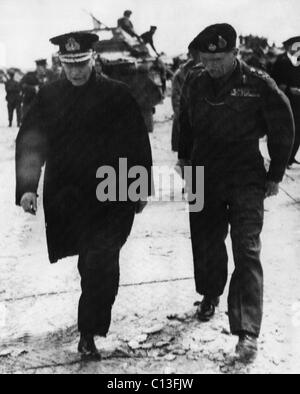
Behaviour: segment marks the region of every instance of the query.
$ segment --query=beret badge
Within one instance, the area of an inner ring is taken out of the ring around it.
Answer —
[[[209,43],[208,50],[211,52],[215,52],[217,50],[217,46],[215,44],[211,43],[210,45]]]

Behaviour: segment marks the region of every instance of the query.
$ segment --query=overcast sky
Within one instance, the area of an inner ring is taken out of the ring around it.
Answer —
[[[300,0],[0,0],[0,65],[34,68],[34,59],[42,57],[50,58],[55,49],[48,41],[50,37],[73,30],[87,29],[92,28],[91,18],[83,12],[83,9],[89,10],[99,19],[109,26],[113,26],[126,8],[133,11],[132,20],[138,33],[143,33],[152,24],[158,25],[158,29],[155,40],[158,51],[163,51],[172,56],[186,51],[187,45],[196,34],[209,24],[219,22],[227,22],[233,24],[237,29],[239,33],[263,35],[269,38],[271,42],[280,43],[291,36],[300,35]]]

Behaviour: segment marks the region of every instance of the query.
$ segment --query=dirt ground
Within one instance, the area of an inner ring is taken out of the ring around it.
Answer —
[[[235,360],[234,353],[237,338],[230,335],[227,314],[227,288],[214,319],[209,323],[201,323],[196,320],[194,302],[200,299],[194,289],[192,260],[187,209],[185,202],[151,202],[142,215],[137,216],[132,233],[121,254],[121,286],[113,312],[113,320],[110,332],[106,339],[99,339],[97,343],[103,354],[103,360],[99,363],[83,363],[76,352],[78,337],[76,329],[77,304],[79,296],[79,279],[76,269],[76,258],[70,258],[52,266],[48,264],[41,201],[37,217],[25,215],[14,203],[14,148],[17,128],[7,129],[7,118],[3,88],[0,84],[0,327],[0,373],[71,373],[127,374],[162,373],[168,374],[187,373],[203,374],[222,373],[300,373],[300,265],[299,261],[300,249],[300,166],[289,170],[281,187],[280,196],[266,201],[266,216],[263,237],[263,252],[262,257],[265,273],[265,297],[264,318],[258,358],[253,364],[245,366]],[[170,100],[166,99],[157,109],[155,129],[151,139],[155,164],[174,174],[176,155],[170,151],[171,123],[172,114]],[[181,183],[177,176],[175,193],[178,198],[181,193]],[[230,257],[230,274],[233,270],[232,256]],[[267,155],[264,142],[261,149]]]

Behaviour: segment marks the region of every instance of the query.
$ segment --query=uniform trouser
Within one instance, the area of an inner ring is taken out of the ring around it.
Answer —
[[[217,297],[222,295],[227,281],[228,271],[228,257],[225,244],[229,226],[231,227],[231,236],[235,269],[231,279],[228,301],[228,307],[231,332],[236,335],[243,331],[258,336],[260,332],[263,310],[263,272],[260,259],[261,244],[260,235],[263,226],[264,204],[264,186],[246,186],[234,187],[220,195],[206,195],[204,208],[202,212],[190,214],[191,233],[193,250],[196,287],[198,293],[206,296]]]
[[[81,333],[101,336],[105,337],[109,330],[111,319],[112,308],[118,292],[119,284],[119,258],[121,249],[129,234],[133,223],[134,216],[134,212],[132,208],[123,210],[114,209],[111,216],[109,215],[103,220],[102,229],[95,232],[85,247],[81,251],[79,255],[78,267],[81,278],[81,284],[82,292],[79,303],[78,312],[78,329]]]
[[[106,336],[110,327],[111,319],[111,314],[113,305],[118,292],[119,284],[119,250],[106,250],[95,246],[90,248],[84,253],[81,254],[79,258],[78,267],[81,278],[81,282],[82,294],[79,302],[78,321],[78,328],[80,332],[93,335]]]
[[[8,109],[8,112],[9,124],[11,124],[13,120],[13,114],[16,109],[17,123],[19,125],[20,125],[21,117],[21,103],[10,102],[9,101],[7,105]]]

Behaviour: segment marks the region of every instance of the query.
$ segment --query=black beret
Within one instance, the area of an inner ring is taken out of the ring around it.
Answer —
[[[207,27],[197,36],[194,39],[189,45],[189,49],[193,49],[198,50],[205,53],[215,53],[228,52],[235,48],[237,39],[237,33],[231,25],[223,23],[224,24],[215,24]]]
[[[50,39],[51,43],[59,46],[59,54],[61,62],[72,63],[81,62],[87,60],[92,57],[93,49],[94,45],[99,39],[98,35],[90,33],[84,32],[72,32],[66,34],[54,37]]]
[[[295,36],[297,37],[293,37],[283,42],[283,45],[286,47],[288,47],[294,44],[295,43],[299,42],[300,44],[300,36]]]

